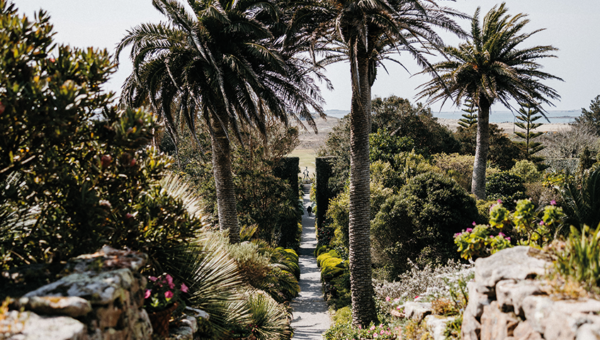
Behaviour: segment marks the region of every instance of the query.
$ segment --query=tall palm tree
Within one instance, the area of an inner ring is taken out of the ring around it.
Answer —
[[[392,53],[406,51],[422,66],[430,66],[423,54],[413,43],[426,43],[434,48],[442,45],[442,41],[433,28],[439,27],[463,35],[462,31],[450,17],[467,17],[448,8],[437,6],[433,0],[331,0],[309,0],[296,2],[287,40],[305,42],[312,54],[325,53],[324,64],[348,59],[350,66],[352,96],[350,122],[351,139],[349,255],[351,278],[352,312],[354,323],[364,326],[376,320],[376,316],[371,277],[370,232],[369,143],[371,104],[371,87],[375,81],[377,68]]]
[[[265,116],[271,114],[287,124],[288,114],[298,121],[302,118],[311,126],[315,127],[309,107],[325,116],[319,104],[322,100],[318,88],[308,76],[309,70],[302,61],[289,54],[282,54],[272,43],[274,37],[269,28],[278,20],[278,7],[272,1],[248,0],[236,1],[226,0],[206,1],[188,0],[192,13],[176,0],[153,0],[153,4],[167,19],[166,23],[140,25],[128,31],[117,48],[117,57],[127,45],[132,45],[131,56],[135,68],[123,86],[122,101],[131,105],[139,105],[147,101],[163,117],[168,132],[177,141],[177,130],[174,123],[176,114],[195,135],[197,120],[203,119],[211,135],[213,169],[216,186],[219,222],[221,230],[229,230],[231,242],[239,242],[239,230],[231,164],[230,131],[240,140],[239,124],[248,124],[266,135]]]
[[[447,56],[447,60],[433,65],[425,70],[429,72],[437,72],[441,76],[421,85],[420,98],[429,97],[431,102],[451,99],[457,107],[465,99],[472,99],[478,107],[478,116],[476,150],[472,181],[472,191],[478,199],[485,199],[485,180],[486,164],[489,147],[489,117],[491,105],[497,101],[512,110],[510,100],[514,99],[520,103],[527,103],[544,113],[541,104],[551,104],[550,99],[560,98],[557,92],[549,86],[542,84],[541,80],[552,79],[563,80],[540,70],[542,66],[536,61],[543,58],[556,57],[550,53],[558,49],[551,46],[538,46],[522,49],[517,48],[521,43],[541,29],[528,33],[521,33],[522,29],[529,21],[524,14],[508,15],[504,2],[498,7],[493,7],[486,15],[480,28],[478,7],[472,20],[470,40],[456,47],[447,47],[443,50]]]

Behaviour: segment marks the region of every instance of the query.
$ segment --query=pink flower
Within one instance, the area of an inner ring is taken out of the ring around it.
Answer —
[[[493,239],[495,237],[493,235],[489,235],[491,236],[489,237]]]
[[[474,220],[472,223],[473,226],[476,226],[476,222]]]
[[[553,206],[556,205],[556,201],[555,200],[551,200],[550,204]]]
[[[467,228],[466,231],[467,232],[469,233],[473,231],[473,229],[471,228]]]
[[[181,290],[183,293],[187,293],[188,292],[188,288],[183,282],[181,285]]]
[[[172,289],[174,288],[173,278],[168,274],[167,273],[166,278],[167,282],[171,290]]]
[[[401,306],[397,306],[396,310],[397,308],[397,310],[401,310]]]
[[[502,204],[502,200],[500,198],[499,200],[498,198],[497,203]]]
[[[506,240],[509,241],[512,239],[509,237],[507,237]]]
[[[173,292],[170,291],[166,291],[165,294],[165,298],[170,299],[174,296]]]
[[[158,278],[153,276],[149,276],[148,278],[150,281],[155,282]]]
[[[390,297],[388,296],[385,298],[386,302],[389,302],[390,301]]]
[[[460,236],[461,235],[463,234],[459,233],[455,233],[454,236],[454,238],[456,238]]]
[[[373,335],[374,338],[377,338],[378,336],[377,332],[376,334],[375,332]]]
[[[544,225],[544,221],[540,221],[539,225],[542,226]]]
[[[151,292],[152,292],[151,290],[147,289],[145,292],[144,298],[147,299],[151,296]]]
[[[374,330],[375,328],[375,327],[373,324],[370,328],[370,330]]]
[[[506,235],[501,232],[500,231],[498,235],[502,237],[506,237],[504,236]]]
[[[362,326],[360,325],[357,327],[360,329],[362,329]]]

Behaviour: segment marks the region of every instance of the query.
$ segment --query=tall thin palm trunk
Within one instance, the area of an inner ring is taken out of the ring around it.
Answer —
[[[233,181],[231,166],[231,150],[230,143],[225,131],[228,126],[222,126],[227,123],[227,119],[223,119],[223,124],[218,121],[213,120],[213,133],[211,138],[213,171],[216,189],[219,221],[220,230],[229,230],[230,243],[239,243],[240,239],[236,207],[235,189]]]
[[[351,66],[352,82],[352,102],[350,118],[351,150],[349,223],[349,254],[352,306],[353,324],[365,326],[377,318],[373,294],[370,243],[370,184],[369,153],[370,113],[367,109],[365,103],[370,100],[370,86],[368,78],[368,58],[364,52],[359,52],[357,59],[357,67]]]
[[[486,199],[485,185],[486,171],[486,166],[489,148],[489,119],[490,105],[488,100],[482,95],[479,104],[480,109],[478,113],[478,119],[477,130],[476,145],[475,160],[473,169],[472,184],[472,193],[479,199]]]

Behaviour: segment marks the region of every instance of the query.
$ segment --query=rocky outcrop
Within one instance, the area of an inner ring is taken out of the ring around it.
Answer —
[[[469,302],[463,315],[462,332],[462,340],[542,340],[575,340],[600,339],[600,301],[588,299],[572,300],[556,300],[547,295],[536,277],[545,274],[551,263],[534,256],[528,247],[516,247],[501,251],[487,258],[477,260],[475,264],[475,281],[469,283]]]
[[[146,262],[147,258],[145,254],[129,251],[122,251],[106,247],[96,253],[82,256],[71,261],[66,268],[68,275],[55,282],[28,293],[21,298],[13,300],[10,306],[12,310],[0,324],[0,329],[9,330],[7,339],[16,340],[34,339],[113,340],[127,339],[132,340],[143,340],[151,338],[152,328],[146,312],[143,308],[146,280],[139,272]]]

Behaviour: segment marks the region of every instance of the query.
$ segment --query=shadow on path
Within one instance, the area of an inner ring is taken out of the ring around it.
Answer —
[[[299,264],[301,272],[300,281],[301,294],[292,302],[293,312],[293,319],[291,325],[294,329],[294,335],[293,339],[299,340],[312,339],[322,339],[322,334],[329,328],[330,322],[329,316],[327,312],[328,308],[324,300],[320,280],[320,272],[313,254],[317,244],[317,240],[315,234],[315,219],[314,214],[308,215],[305,210],[302,220],[302,225],[303,229],[301,239],[301,243],[299,251]],[[305,194],[303,200],[305,209],[310,202],[309,194]]]

